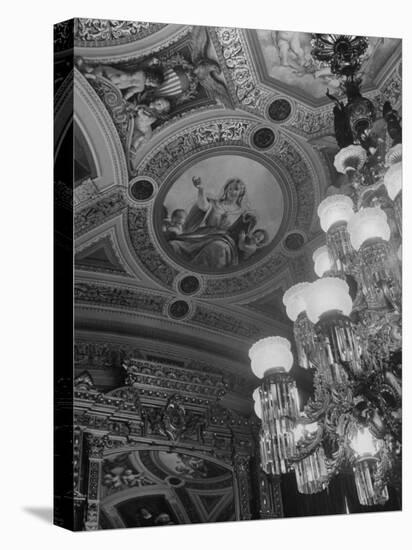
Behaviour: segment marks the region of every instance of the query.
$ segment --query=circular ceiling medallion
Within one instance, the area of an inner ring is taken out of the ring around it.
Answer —
[[[290,232],[285,238],[283,242],[283,245],[286,250],[293,252],[300,250],[303,246],[305,242],[305,239],[303,234],[299,232]]]
[[[133,182],[130,186],[130,194],[133,199],[137,201],[146,201],[150,199],[153,195],[155,190],[154,185],[150,180],[146,179],[140,179]]]
[[[288,100],[281,98],[282,99],[277,99],[272,102],[269,107],[268,112],[269,116],[273,121],[278,122],[282,122],[286,120],[290,115],[292,108],[290,103]]]
[[[255,146],[259,149],[266,149],[272,146],[275,140],[275,136],[274,131],[269,128],[265,127],[257,130],[254,134],[252,139]]]
[[[184,294],[189,294],[187,295],[193,294],[199,290],[200,284],[199,280],[196,276],[190,275],[185,277],[179,282],[179,290]]]
[[[200,160],[193,164],[168,185],[163,187],[158,195],[154,210],[154,224],[160,244],[172,259],[191,272],[222,274],[237,271],[254,264],[268,254],[278,242],[285,216],[285,199],[279,181],[266,165],[249,157],[232,154],[220,154]],[[191,275],[180,279],[177,290],[188,295],[197,292],[200,282],[196,277]]]
[[[184,318],[188,315],[190,308],[189,304],[186,301],[182,300],[176,300],[169,305],[169,315],[174,319],[179,320]]]

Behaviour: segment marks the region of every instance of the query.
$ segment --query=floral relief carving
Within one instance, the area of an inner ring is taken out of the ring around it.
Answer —
[[[179,134],[175,135],[165,143],[142,165],[138,169],[139,173],[149,175],[156,178],[162,178],[174,165],[203,147],[215,144],[226,144],[241,143],[245,142],[245,135],[251,123],[250,121],[231,119],[218,121],[200,124],[194,127],[187,128]]]
[[[258,87],[250,69],[250,64],[245,51],[240,30],[233,28],[217,28],[216,35],[221,48],[221,52],[232,81],[234,85],[237,99],[242,106],[256,110],[260,109],[267,95],[261,90]]]
[[[133,309],[137,311],[141,310],[156,313],[162,313],[165,302],[165,298],[160,296],[156,296],[135,291],[129,289],[109,286],[84,283],[76,283],[74,290],[75,301],[79,303],[94,303],[104,305],[125,307]]]
[[[78,46],[88,45],[97,46],[103,46],[111,44],[120,44],[140,40],[152,34],[165,27],[165,24],[119,20],[92,19],[90,18],[76,18],[75,23],[74,38]]]
[[[118,214],[125,208],[127,204],[125,200],[123,191],[116,191],[115,193],[111,194],[84,208],[76,211],[74,222],[75,232],[76,236],[80,236],[91,229]]]
[[[164,261],[154,245],[149,234],[148,225],[148,213],[146,209],[129,208],[128,215],[128,224],[131,243],[137,256],[146,269],[157,279],[164,284],[170,286],[178,272]]]

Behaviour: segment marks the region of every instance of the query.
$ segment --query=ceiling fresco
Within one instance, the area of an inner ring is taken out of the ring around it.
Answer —
[[[184,523],[195,523],[229,521],[235,519],[235,510],[232,471],[225,466],[202,456],[170,451],[154,450],[143,450],[117,454],[104,460],[101,490],[101,528],[132,527],[169,525]]]
[[[290,284],[314,277],[311,255],[321,236],[315,209],[330,187],[340,181],[331,161],[336,145],[333,130],[333,102],[324,96],[327,89],[338,94],[335,77],[312,63],[309,33],[260,31],[226,28],[78,19],[75,28],[74,71],[64,63],[56,64],[56,111],[62,124],[55,136],[64,135],[73,75],[75,88],[76,152],[80,168],[76,176],[75,205],[77,329],[94,337],[103,332],[112,343],[119,338],[134,339],[141,353],[147,354],[159,347],[161,354],[187,359],[198,353],[209,366],[218,363],[224,371],[239,372],[250,382],[246,351],[254,340],[275,332],[286,336],[291,332],[280,297]],[[365,91],[379,112],[385,99],[398,108],[400,96],[400,40],[371,38],[364,69]],[[57,48],[65,49],[65,34],[60,32]],[[64,188],[64,173],[56,184]]]
[[[311,33],[263,30],[256,30],[249,33],[250,41],[254,48],[264,78],[268,78],[274,86],[310,104],[327,103],[326,91],[340,95],[339,81],[331,71],[329,67],[324,67],[315,62],[311,55]],[[400,47],[401,39],[369,37],[369,44],[362,67],[361,75],[363,82],[363,89],[375,89],[382,69],[394,53]]]
[[[168,191],[163,204],[165,216],[162,221],[163,236],[167,243],[167,249],[195,270],[220,272],[250,263],[263,256],[277,234],[283,218],[283,196],[280,186],[266,167],[253,160],[237,155],[221,155],[208,158],[196,163],[176,180]]]

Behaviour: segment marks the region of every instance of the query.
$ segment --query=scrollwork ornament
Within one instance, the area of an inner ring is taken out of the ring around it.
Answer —
[[[140,40],[158,31],[167,25],[163,24],[120,20],[93,19],[76,18],[75,23],[74,37],[77,46],[103,46],[121,44]]]

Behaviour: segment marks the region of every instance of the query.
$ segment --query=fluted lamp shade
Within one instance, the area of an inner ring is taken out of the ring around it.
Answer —
[[[279,336],[274,337],[270,337],[259,340],[249,349],[249,357],[251,361],[251,368],[253,373],[259,378],[263,378],[269,371],[274,370],[287,372],[292,368],[293,362],[293,357],[289,340]]]
[[[311,284],[306,293],[307,307],[306,311],[309,319],[314,323],[317,323],[322,315],[329,312],[338,311],[347,316],[351,313],[352,307],[352,300],[349,294],[349,288],[347,283],[343,279],[332,277],[324,277]]]
[[[331,270],[333,266],[333,263],[329,253],[328,246],[322,246],[317,249],[313,252],[314,270],[318,277],[322,277],[325,273]]]
[[[390,228],[387,221],[386,213],[379,207],[368,207],[360,210],[351,218],[348,224],[348,230],[353,248],[358,251],[365,242],[371,239],[383,239],[384,241],[388,241],[390,237]]]
[[[401,190],[402,186],[402,162],[398,162],[389,167],[389,168],[385,174],[384,179],[384,183],[388,194],[392,201],[394,200]]]
[[[337,194],[326,197],[318,206],[318,215],[320,219],[320,224],[323,231],[327,232],[334,224],[348,222],[353,215],[353,201],[346,195]]]
[[[301,282],[303,283],[298,283],[288,289],[285,293],[283,297],[283,302],[286,308],[286,312],[290,320],[295,321],[300,314],[306,310],[306,302],[305,293],[306,289],[311,285],[307,282]]]

